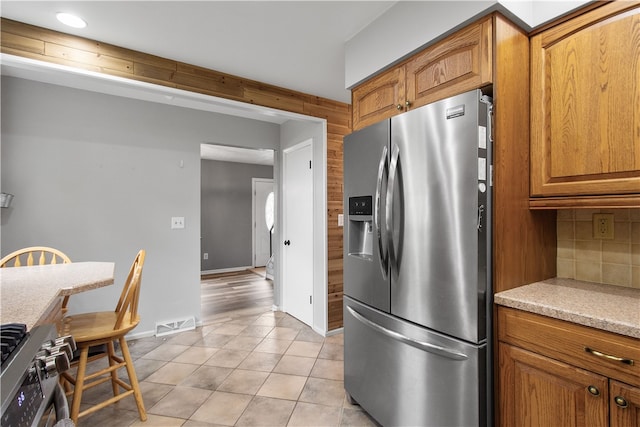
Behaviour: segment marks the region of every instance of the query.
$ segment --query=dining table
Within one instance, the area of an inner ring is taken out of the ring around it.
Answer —
[[[0,268],[0,323],[21,323],[26,325],[28,329],[44,323],[57,323],[62,317],[62,301],[64,297],[114,284],[114,276],[115,264],[111,262],[74,262],[65,264],[54,264]]]

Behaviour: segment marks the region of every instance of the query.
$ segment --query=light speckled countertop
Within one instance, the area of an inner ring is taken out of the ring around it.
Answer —
[[[497,304],[534,313],[636,338],[640,338],[640,289],[631,288],[579,281],[568,279],[554,278],[526,285],[496,294],[493,301]]]
[[[110,262],[78,262],[76,263],[21,267],[0,268],[0,298],[1,302],[0,323],[18,322],[26,324],[28,329],[34,326],[59,296],[65,296],[109,285],[114,282],[114,272],[115,264]]]

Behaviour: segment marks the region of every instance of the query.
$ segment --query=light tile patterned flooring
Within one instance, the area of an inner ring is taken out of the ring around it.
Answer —
[[[296,319],[284,313],[261,310],[240,310],[217,315],[211,323],[197,329],[163,337],[153,337],[134,340],[129,343],[149,419],[144,423],[140,422],[133,397],[126,398],[119,402],[80,419],[79,426],[273,426],[374,426],[378,425],[359,407],[349,404],[345,398],[343,378],[343,334],[338,334],[324,338]],[[86,392],[82,402],[94,402],[112,393],[108,382]]]

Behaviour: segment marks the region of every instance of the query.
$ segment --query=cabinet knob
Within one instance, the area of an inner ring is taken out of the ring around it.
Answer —
[[[588,392],[594,396],[598,396],[600,395],[600,391],[599,390],[596,386],[591,385],[587,387]]]
[[[396,108],[398,109],[396,110],[403,110],[403,106],[401,104],[397,104]]]
[[[628,406],[628,402],[621,396],[616,396],[615,398],[614,396],[614,401],[617,406],[621,408],[627,408]]]
[[[408,109],[411,105],[411,102],[407,100],[405,103],[405,104]]]

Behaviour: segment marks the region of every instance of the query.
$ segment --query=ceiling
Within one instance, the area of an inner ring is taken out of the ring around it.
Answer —
[[[23,1],[11,1],[1,0],[0,14],[6,18],[88,38],[130,49],[147,53],[294,90],[343,102],[350,103],[350,92],[344,88],[344,43],[391,7],[396,1]],[[62,11],[75,13],[89,23],[85,29],[74,29],[57,22],[55,14]]]

